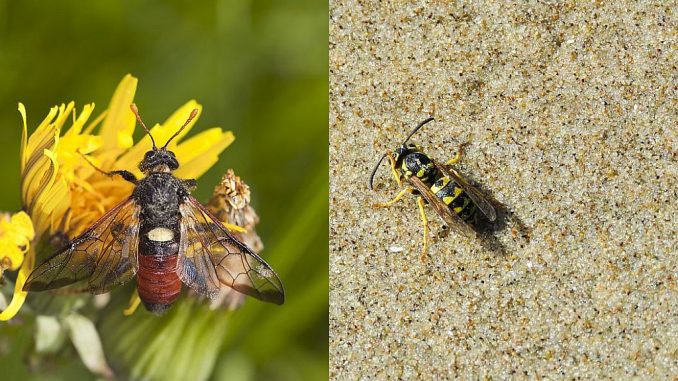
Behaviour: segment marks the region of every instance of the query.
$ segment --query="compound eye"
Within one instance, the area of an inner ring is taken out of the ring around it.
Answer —
[[[176,170],[179,166],[179,164],[177,160],[173,157],[171,162],[170,167],[172,170]]]

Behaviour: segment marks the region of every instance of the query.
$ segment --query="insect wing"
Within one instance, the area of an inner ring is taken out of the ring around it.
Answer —
[[[474,230],[467,224],[444,203],[441,199],[436,196],[426,184],[422,182],[422,180],[415,176],[410,176],[409,181],[428,203],[428,204],[432,206],[436,212],[450,228],[463,235],[469,238],[474,238],[476,235]]]
[[[469,196],[476,205],[487,218],[491,222],[495,221],[497,217],[495,209],[480,191],[468,183],[456,170],[437,164],[437,168],[444,174],[454,180]]]
[[[139,207],[131,197],[116,206],[94,223],[91,227],[65,247],[39,265],[29,276],[23,290],[28,291],[40,291],[52,289],[74,284],[78,282],[77,286],[82,286],[79,291],[86,291],[98,294],[107,292],[116,286],[126,282],[136,274],[137,268],[137,256],[139,237]]]
[[[237,291],[254,297],[263,301],[282,305],[284,301],[284,291],[281,281],[271,267],[248,247],[235,238],[206,208],[190,196],[187,201],[180,205],[181,221],[181,237],[177,272],[181,280],[199,294],[213,299],[223,284]]]

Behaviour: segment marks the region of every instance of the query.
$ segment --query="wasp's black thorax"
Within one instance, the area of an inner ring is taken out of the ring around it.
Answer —
[[[413,176],[417,177],[430,186],[440,175],[433,161],[415,145],[407,145],[399,148],[396,152],[397,157],[396,162],[396,167],[400,169],[406,178]]]

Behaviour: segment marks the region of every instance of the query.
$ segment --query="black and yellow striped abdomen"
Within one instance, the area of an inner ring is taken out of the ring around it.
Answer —
[[[442,176],[437,178],[431,187],[432,192],[446,204],[453,211],[463,219],[463,220],[468,222],[474,219],[474,217],[477,211],[477,207],[469,196],[457,183],[446,176]]]
[[[452,179],[439,171],[432,159],[422,151],[420,147],[410,143],[401,147],[396,151],[395,166],[399,169],[401,176],[406,178],[415,177],[419,179],[441,200],[465,222],[474,222],[478,208],[465,191]]]

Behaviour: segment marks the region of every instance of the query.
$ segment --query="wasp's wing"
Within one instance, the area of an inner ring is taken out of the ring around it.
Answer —
[[[428,203],[451,229],[469,238],[477,237],[475,231],[456,214],[442,200],[436,196],[426,184],[422,182],[422,180],[415,176],[410,176],[409,181]]]
[[[86,231],[37,267],[29,276],[23,290],[28,291],[40,291],[58,288],[76,283],[82,291],[87,291],[98,294],[108,292],[114,287],[127,281],[135,275],[137,268],[137,256],[139,236],[139,207],[131,197],[110,210],[96,222]]]
[[[181,220],[181,237],[177,272],[181,280],[199,294],[211,298],[215,297],[223,284],[237,291],[271,303],[280,304],[284,303],[284,291],[281,281],[271,267],[248,247],[237,239],[203,206],[191,196],[180,206]]]
[[[437,168],[444,174],[451,178],[454,181],[465,191],[480,210],[488,219],[490,222],[494,222],[498,218],[495,209],[482,193],[470,184],[454,169],[445,167],[445,166],[437,164]]]

